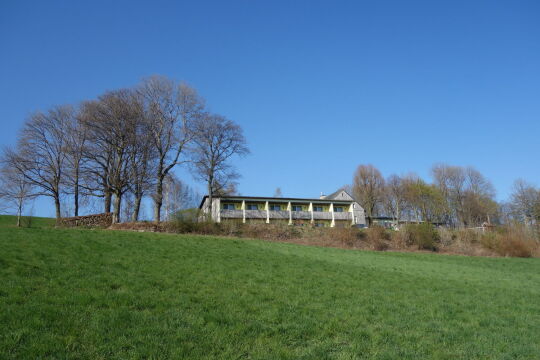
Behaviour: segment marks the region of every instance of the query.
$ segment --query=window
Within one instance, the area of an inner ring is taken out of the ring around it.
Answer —
[[[270,205],[270,210],[273,211],[281,211],[281,205]]]
[[[323,207],[321,206],[314,206],[313,209],[314,212],[321,212],[323,211]]]
[[[343,212],[343,207],[334,207],[334,212]]]
[[[258,210],[258,205],[256,204],[247,204],[247,210]]]
[[[223,209],[230,210],[235,210],[235,205],[233,204],[223,204]]]
[[[302,211],[302,206],[297,205],[293,205],[292,207],[292,211]]]

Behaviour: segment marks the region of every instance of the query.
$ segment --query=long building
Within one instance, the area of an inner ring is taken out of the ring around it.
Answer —
[[[319,227],[334,227],[365,226],[365,211],[355,199],[344,190],[339,190],[332,194],[315,199],[242,196],[214,196],[212,210],[211,219],[216,222],[229,221],[238,221],[244,223],[282,223],[292,225],[311,225]],[[209,196],[204,196],[199,207],[205,215],[210,213],[210,205]]]

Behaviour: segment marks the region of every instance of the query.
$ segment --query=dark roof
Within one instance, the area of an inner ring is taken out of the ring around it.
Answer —
[[[288,201],[295,202],[293,201],[303,202],[326,203],[340,203],[345,204],[353,202],[349,200],[341,200],[323,199],[315,198],[317,199],[305,198],[287,198],[265,197],[241,196],[236,196],[213,196],[213,198],[227,199],[236,200],[234,199],[243,200],[254,200],[277,201]],[[205,195],[202,199],[199,208],[203,208],[202,207],[206,198],[208,198],[208,195]]]

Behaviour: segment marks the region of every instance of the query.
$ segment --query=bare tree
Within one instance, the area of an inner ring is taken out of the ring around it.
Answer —
[[[66,131],[66,142],[65,149],[67,168],[65,179],[67,187],[73,189],[69,191],[73,196],[73,216],[79,216],[81,188],[81,169],[84,161],[85,147],[87,139],[87,128],[80,119],[78,113],[76,116],[74,111],[74,116],[72,116],[68,119]]]
[[[353,193],[357,200],[359,201],[366,211],[368,221],[368,225],[372,225],[373,216],[375,216],[377,207],[381,205],[384,192],[384,179],[379,170],[370,164],[368,165],[360,165],[355,172],[353,179]]]
[[[446,207],[444,196],[437,186],[428,183],[416,176],[410,174],[404,181],[406,200],[410,208],[415,216],[417,221],[436,222],[441,222],[442,219],[445,212],[445,205]]]
[[[111,212],[112,196],[112,188],[110,184],[110,171],[112,164],[114,145],[107,130],[107,124],[105,120],[106,114],[103,110],[103,106],[99,100],[84,102],[81,107],[80,120],[86,130],[86,141],[83,149],[85,162],[82,164],[81,173],[84,183],[82,187],[87,194],[103,198],[103,210],[106,214]]]
[[[479,225],[485,221],[490,222],[490,217],[494,215],[497,211],[498,207],[494,199],[495,193],[493,186],[479,171],[471,167],[450,166],[443,164],[437,164],[432,169],[432,174],[436,185],[443,195],[446,205],[446,210],[444,216],[446,222],[461,226],[470,226]]]
[[[175,166],[182,162],[180,158],[186,147],[194,135],[191,129],[195,120],[201,116],[204,105],[204,101],[194,89],[183,83],[179,84],[164,77],[155,76],[144,80],[138,91],[144,98],[148,132],[150,136],[150,140],[155,149],[156,156],[154,204],[154,220],[158,223],[161,219],[161,210],[163,203],[163,184],[166,177]]]
[[[164,197],[163,208],[165,213],[165,217],[169,219],[175,215],[178,211],[198,206],[196,203],[199,197],[189,186],[185,184],[172,173],[169,173],[165,179],[163,190]]]
[[[405,184],[403,180],[400,176],[393,174],[388,177],[385,183],[384,194],[384,199],[385,209],[387,213],[391,215],[395,223],[395,226],[399,226],[399,222],[402,218],[402,213],[406,205],[406,188]]]
[[[495,216],[498,210],[498,205],[494,199],[495,197],[495,190],[490,181],[486,178],[477,170],[472,167],[465,168],[466,184],[467,186],[463,202],[464,206],[464,222],[469,226],[479,226],[485,222],[490,223],[493,216]]]
[[[17,217],[17,227],[21,227],[21,219],[26,203],[35,197],[34,188],[25,175],[21,173],[15,168],[9,167],[4,165],[0,171],[0,201],[5,210],[14,209]]]
[[[227,178],[226,179],[227,182],[225,184],[221,184],[218,180],[215,184],[214,187],[215,189],[214,194],[220,196],[230,196],[239,195],[237,187],[238,183],[239,182],[235,181],[239,176],[238,174],[234,173],[233,175]]]
[[[49,196],[54,200],[57,222],[61,217],[61,186],[64,176],[64,171],[66,163],[66,134],[69,122],[73,116],[73,109],[69,106],[56,106],[45,113],[39,112],[32,115],[25,123],[20,135],[16,151],[6,149],[5,158],[8,166],[18,171],[32,185],[36,187],[37,195]]]
[[[510,197],[510,213],[512,217],[524,223],[528,226],[540,224],[540,189],[533,185],[521,179],[517,179],[514,184],[512,193]]]
[[[155,177],[157,154],[156,149],[152,143],[152,138],[148,128],[146,119],[140,119],[143,121],[136,121],[132,130],[134,138],[131,145],[128,153],[131,170],[130,192],[133,194],[133,207],[131,215],[131,222],[137,222],[139,218],[142,200],[146,193],[154,187],[155,183]]]
[[[133,221],[135,204],[135,197],[133,193],[128,191],[123,195],[122,200],[123,205],[121,211],[123,220],[124,219],[130,219],[126,221]]]
[[[466,188],[466,177],[463,168],[456,166],[452,166],[444,164],[435,164],[432,169],[432,175],[434,179],[434,183],[438,187],[442,194],[446,203],[447,212],[444,215],[446,222],[451,223],[455,225],[464,223],[464,200]]]
[[[94,166],[90,166],[91,172],[101,179],[101,186],[106,187],[104,190],[107,208],[107,197],[114,194],[113,203],[113,222],[120,222],[122,196],[129,190],[132,183],[133,169],[133,153],[137,151],[137,127],[144,117],[142,105],[135,93],[128,89],[109,92],[100,96],[97,102],[87,105],[87,112],[83,118],[88,132],[89,146],[86,152]],[[99,148],[104,148],[104,152],[100,153]]]
[[[249,153],[242,130],[238,125],[222,116],[218,115],[205,114],[205,116],[195,123],[194,132],[194,142],[191,153],[192,161],[191,163],[194,176],[202,181],[206,182],[210,206],[210,214],[213,210],[213,196],[224,189],[239,176],[230,163],[231,156],[243,156]]]

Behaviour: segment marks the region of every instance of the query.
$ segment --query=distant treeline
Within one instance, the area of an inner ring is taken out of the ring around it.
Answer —
[[[497,224],[518,221],[530,226],[540,224],[540,188],[521,180],[516,180],[512,193],[507,202],[498,203],[495,198],[495,190],[490,181],[477,170],[471,167],[452,166],[444,164],[435,164],[431,170],[433,183],[429,183],[414,174],[399,176],[394,174],[384,178],[379,170],[372,165],[360,165],[354,174],[353,184],[347,186],[365,209],[368,222],[377,216],[387,216],[395,220],[424,221],[458,227],[478,227],[484,223]]]

